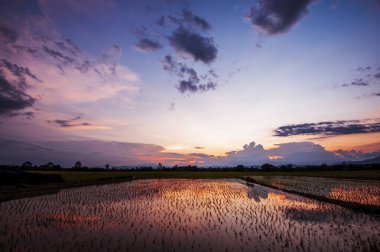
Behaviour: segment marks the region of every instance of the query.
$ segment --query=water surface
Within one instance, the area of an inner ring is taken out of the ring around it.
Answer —
[[[138,180],[125,183],[67,189],[61,191],[57,194],[17,200],[0,203],[0,251],[80,251],[258,251],[359,251],[380,248],[380,218],[336,206],[256,185],[250,186],[239,180],[200,180],[166,179],[164,180]]]
[[[311,177],[293,176],[252,176],[253,179],[259,183],[262,183],[273,186],[276,188],[290,190],[296,192],[304,193],[342,201],[361,204],[371,206],[380,206],[380,181],[364,180],[336,179],[332,178]]]

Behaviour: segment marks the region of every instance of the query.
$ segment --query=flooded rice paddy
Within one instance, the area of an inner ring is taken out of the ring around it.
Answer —
[[[373,181],[338,179],[314,177],[276,176],[253,176],[252,178],[257,182],[273,186],[276,188],[289,190],[297,192],[326,197],[332,199],[372,206],[380,206],[380,181]]]
[[[16,200],[0,203],[0,251],[380,251],[380,218],[340,207],[257,185],[248,185],[238,180],[188,180],[166,179],[164,180],[139,180],[118,184],[67,189],[61,191],[57,194]]]

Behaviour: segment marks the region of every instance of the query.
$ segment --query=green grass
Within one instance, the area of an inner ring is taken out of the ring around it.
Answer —
[[[275,175],[294,176],[302,176],[323,177],[349,179],[357,179],[380,180],[380,171],[372,170],[367,171],[297,171],[275,172],[262,172],[258,171],[252,172],[173,172],[169,171],[153,172],[133,172],[129,171],[111,172],[76,171],[36,171],[37,173],[50,174],[60,174],[66,182],[88,181],[106,178],[132,176],[136,179],[169,178],[199,179],[206,179],[239,178],[249,176],[271,176]]]

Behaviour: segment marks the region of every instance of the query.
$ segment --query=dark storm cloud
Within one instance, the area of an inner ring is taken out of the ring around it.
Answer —
[[[255,6],[251,7],[249,15],[247,17],[252,24],[253,25],[265,31],[266,33],[271,35],[286,32],[299,20],[307,13],[307,6],[316,0],[259,0]]]
[[[204,19],[201,17],[194,14],[189,10],[183,10],[183,17],[185,21],[193,24],[199,27],[203,30],[206,31],[211,29],[211,27],[209,23]]]
[[[147,38],[143,38],[145,39],[140,39],[138,43],[135,44],[135,47],[145,52],[153,52],[158,50],[162,48],[162,45],[159,43],[155,41],[151,40]]]
[[[380,120],[361,120],[349,120],[347,121],[321,122],[317,123],[310,123],[290,125],[282,126],[274,130],[274,136],[286,137],[290,136],[303,135],[322,135],[329,136],[344,135],[362,133],[373,133],[380,132]]]
[[[83,117],[79,116],[72,119],[65,120],[61,119],[51,120],[46,121],[49,123],[53,123],[60,126],[61,127],[67,128],[68,127],[84,126],[88,126],[92,125],[90,123],[82,122],[77,122]]]
[[[26,67],[19,66],[4,59],[0,61],[0,115],[12,117],[19,115],[24,115],[28,116],[28,114],[24,114],[18,111],[30,107],[32,107],[35,102],[35,99],[26,93],[26,89],[30,86],[27,81],[27,77],[30,81],[30,79],[38,80],[38,78]],[[7,77],[6,70],[9,74],[7,75],[12,75],[12,78]]]
[[[183,53],[189,54],[195,61],[201,61],[206,64],[213,62],[216,58],[218,53],[218,49],[216,47],[212,38],[204,37],[185,28],[181,26],[176,30],[175,30],[169,38],[170,45],[178,52]]]
[[[166,55],[162,61],[163,65],[163,69],[167,71],[177,77],[181,79],[176,87],[179,92],[183,94],[187,92],[191,93],[195,93],[199,91],[203,91],[214,90],[217,85],[213,79],[218,77],[211,69],[208,74],[204,75],[200,78],[198,74],[194,69],[187,66],[186,64],[175,61],[171,55]],[[201,78],[204,82],[206,79],[206,83],[201,83]]]

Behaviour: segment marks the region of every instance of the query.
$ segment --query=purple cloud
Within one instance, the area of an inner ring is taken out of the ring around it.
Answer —
[[[253,25],[265,31],[267,34],[272,35],[286,32],[300,20],[303,16],[307,14],[307,7],[316,0],[259,0],[255,6],[251,7],[249,15],[247,17],[252,24]]]

